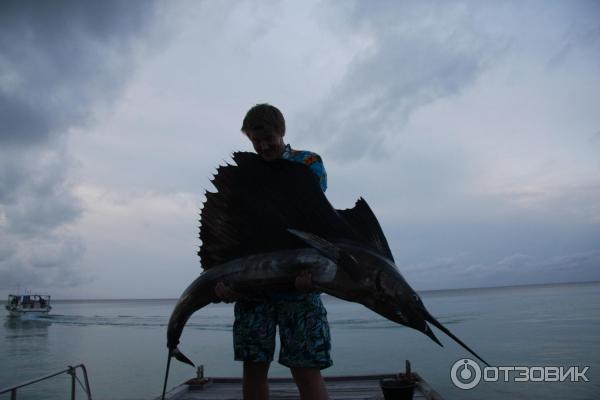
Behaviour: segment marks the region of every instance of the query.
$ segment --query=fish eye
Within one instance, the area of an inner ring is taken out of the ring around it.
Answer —
[[[421,301],[419,296],[415,293],[413,293],[413,296],[412,294],[414,300],[418,302],[420,302]]]

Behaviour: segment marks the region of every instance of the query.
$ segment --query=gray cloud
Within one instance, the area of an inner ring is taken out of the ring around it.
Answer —
[[[0,205],[4,215],[4,228],[10,233],[24,237],[40,234],[55,229],[65,223],[70,222],[79,216],[81,210],[77,200],[72,194],[68,177],[69,165],[68,158],[63,150],[50,147],[46,149],[36,147],[35,149],[21,149],[4,158],[0,163],[3,171],[0,175]]]
[[[0,289],[14,290],[19,286],[24,289],[29,288],[69,287],[85,282],[90,279],[80,267],[79,261],[85,249],[84,245],[81,239],[68,233],[62,232],[54,232],[26,237],[16,236],[0,232],[0,240],[3,244],[0,248]]]
[[[376,158],[387,154],[386,146],[388,141],[399,133],[413,111],[438,99],[457,94],[474,82],[489,61],[500,48],[498,39],[493,42],[475,24],[471,14],[456,4],[437,3],[433,4],[405,3],[401,6],[391,7],[384,2],[355,2],[353,8],[344,3],[344,17],[331,25],[334,31],[340,31],[342,35],[352,35],[363,45],[348,70],[329,96],[317,105],[317,109],[307,111],[315,123],[308,127],[305,134],[329,139],[329,153],[340,160],[366,157]],[[338,15],[341,11],[337,9],[331,14]]]
[[[600,15],[600,4],[594,1],[569,4],[560,10],[569,22],[568,28],[558,43],[557,49],[553,55],[549,58],[548,63],[549,67],[555,67],[561,64],[571,53],[575,52],[579,49],[584,48],[589,51],[589,54],[595,54],[598,60],[600,52],[600,23],[598,23],[598,15]]]
[[[62,1],[45,2],[25,1],[5,1],[0,4],[0,118],[3,122],[0,132],[0,142],[4,145],[26,145],[49,139],[54,134],[61,134],[70,126],[84,122],[91,110],[90,105],[102,99],[111,99],[129,76],[130,60],[134,53],[133,39],[143,31],[154,10],[152,3],[137,1],[116,1],[94,2]]]
[[[109,104],[120,92],[133,71],[136,56],[142,51],[139,38],[151,29],[156,10],[154,3],[138,1],[114,1],[92,2],[66,1],[39,2],[31,1],[2,1],[0,5],[0,140],[0,236],[3,244],[0,250],[0,281],[3,287],[13,287],[20,283],[35,286],[55,284],[73,284],[85,278],[73,272],[84,249],[80,239],[69,233],[67,227],[81,214],[81,206],[71,192],[73,183],[69,177],[74,160],[68,153],[66,143],[69,129],[90,123],[95,107]]]

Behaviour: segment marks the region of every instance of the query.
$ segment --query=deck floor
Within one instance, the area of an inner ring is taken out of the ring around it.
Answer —
[[[334,377],[326,377],[325,379],[329,394],[331,400],[380,400],[384,398],[379,385],[379,380],[385,378],[393,378],[395,375],[377,375]],[[242,394],[241,378],[210,378],[210,383],[202,385],[184,384],[177,387],[168,392],[166,398],[170,400],[242,400]],[[275,378],[269,380],[271,400],[294,400],[299,398],[296,386],[291,378]],[[426,382],[417,375],[418,381],[413,398],[417,400],[442,400],[438,393],[432,390]]]

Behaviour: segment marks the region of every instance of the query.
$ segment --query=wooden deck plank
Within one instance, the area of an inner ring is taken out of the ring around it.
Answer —
[[[328,392],[331,400],[382,400],[383,396],[379,384],[380,379],[396,377],[392,374],[384,374],[380,375],[325,377]],[[167,393],[167,399],[172,400],[242,400],[242,389],[241,378],[218,377],[210,379],[210,383],[202,385],[184,384],[173,389]],[[295,400],[299,398],[297,388],[292,378],[269,378],[270,396],[271,400]],[[422,378],[415,374],[419,381],[414,394],[414,400],[443,400]],[[194,383],[194,379],[188,382]]]

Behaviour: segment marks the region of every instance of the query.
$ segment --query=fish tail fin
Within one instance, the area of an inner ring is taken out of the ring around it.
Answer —
[[[169,357],[174,357],[179,361],[190,365],[195,368],[195,364],[186,356],[176,347],[175,348],[170,350],[169,353]]]
[[[161,399],[165,400],[165,397],[168,379],[169,373],[170,368],[171,358],[176,358],[177,360],[195,367],[194,363],[186,356],[176,347],[169,349],[167,363],[163,388]]]
[[[487,366],[491,366],[488,362],[483,359],[474,351],[457,337],[445,327],[430,314],[426,310],[422,314],[425,320],[429,322],[435,326],[451,338],[465,349],[483,363]],[[440,344],[438,340],[433,340]],[[427,336],[432,337],[431,334]]]
[[[161,398],[161,400],[165,400],[165,396],[170,367],[171,357],[171,352],[169,351],[167,362],[163,387]]]

